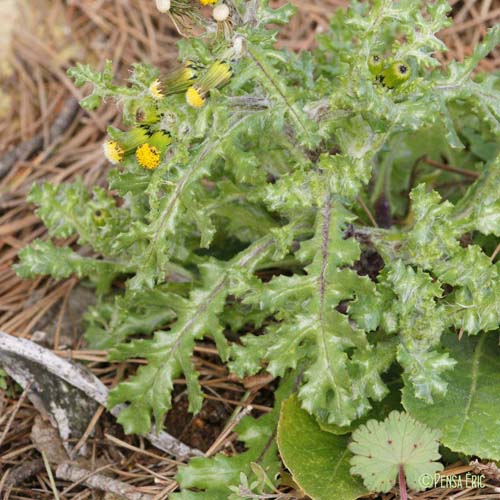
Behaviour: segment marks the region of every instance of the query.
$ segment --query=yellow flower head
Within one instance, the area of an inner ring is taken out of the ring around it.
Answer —
[[[123,148],[117,141],[111,140],[106,140],[103,145],[104,154],[108,161],[113,164],[119,164],[123,159],[125,152]]]
[[[192,86],[186,90],[186,100],[189,105],[195,108],[199,108],[203,107],[205,103],[205,99],[201,92],[200,92],[196,87]]]
[[[167,75],[153,81],[149,87],[149,94],[155,99],[161,99],[169,95],[183,92],[190,86],[197,76],[199,67],[193,61],[186,61],[184,64]]]
[[[149,88],[149,92],[152,97],[156,99],[160,99],[164,97],[163,93],[161,91],[161,83],[159,79],[155,79],[150,85]]]
[[[218,60],[213,63],[203,75],[196,81],[194,85],[188,88],[186,92],[186,99],[189,105],[196,108],[201,108],[205,103],[205,99],[211,89],[218,88],[226,84],[232,78],[232,70],[230,65],[226,62]]]
[[[200,0],[201,5],[207,6],[205,5],[211,5],[215,4],[218,0]]]
[[[136,158],[140,166],[147,169],[156,169],[160,163],[160,151],[156,147],[151,145],[146,142],[137,148],[136,153]]]

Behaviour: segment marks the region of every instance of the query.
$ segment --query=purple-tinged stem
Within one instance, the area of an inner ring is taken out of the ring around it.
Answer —
[[[407,495],[406,482],[405,478],[404,469],[402,465],[400,465],[399,470],[399,479],[400,499],[403,500],[407,500]]]

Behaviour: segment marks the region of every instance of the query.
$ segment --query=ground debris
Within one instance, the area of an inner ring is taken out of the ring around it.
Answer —
[[[91,472],[87,469],[81,467],[70,463],[63,463],[56,468],[56,477],[74,483],[83,483],[91,487],[117,495],[122,498],[130,500],[152,500],[153,496],[145,493],[140,492],[134,487],[124,482],[112,479],[101,474]]]

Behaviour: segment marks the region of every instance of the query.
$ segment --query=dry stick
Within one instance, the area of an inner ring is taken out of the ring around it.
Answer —
[[[171,485],[168,486],[155,496],[152,500],[167,500],[170,494],[176,490],[178,486],[178,484],[175,480]]]
[[[479,178],[480,174],[476,172],[464,169],[441,163],[440,163],[426,157],[422,159],[426,163],[434,167],[442,170],[451,172],[475,179]]]
[[[209,395],[205,393],[203,398],[217,401],[224,402],[231,405],[240,406],[246,406],[246,403],[243,403],[240,401]],[[272,410],[273,409],[263,405],[254,404],[253,409],[268,413],[272,411]]]
[[[23,391],[22,395],[21,396],[17,402],[15,407],[10,417],[2,434],[0,438],[0,446],[1,446],[5,438],[8,433],[16,415],[24,400],[25,399],[32,384],[32,382],[29,382]]]
[[[151,495],[139,492],[135,487],[121,481],[115,480],[100,474],[95,474],[81,467],[67,463],[63,463],[56,468],[56,476],[60,479],[73,482],[82,482],[90,487],[119,495],[130,500],[153,500]]]
[[[7,485],[7,481],[8,481],[11,470],[12,469],[8,469],[2,477],[0,481],[0,493],[3,491],[4,485]]]
[[[74,387],[79,389],[105,407],[108,397],[108,389],[99,379],[79,365],[73,364],[57,356],[53,352],[25,339],[15,337],[0,331],[0,353],[8,354],[9,352],[22,357],[27,361],[41,365],[49,372],[56,375],[62,380]],[[198,456],[202,455],[201,451],[188,446],[164,431],[159,433],[149,432],[146,437],[152,445],[175,456],[183,457]],[[124,406],[119,404],[109,412],[117,417]]]
[[[44,451],[41,451],[42,456],[43,460],[47,473],[52,491],[56,500],[59,500],[59,497],[57,489],[49,462],[47,456]]]
[[[88,474],[80,479],[74,482],[69,486],[62,491],[61,494],[63,496],[73,489],[75,487],[85,481],[92,476],[97,474],[102,471],[108,469],[114,465],[114,463],[110,463],[91,471],[88,471]],[[56,473],[57,475],[57,470]]]
[[[174,480],[156,472],[142,465],[138,462],[134,465],[138,468],[152,475],[156,478],[162,481],[167,482],[168,482],[170,486],[171,484],[176,482]]]
[[[17,456],[33,449],[36,447],[32,444],[23,447],[15,450],[11,452],[7,453],[2,456],[2,462],[6,462],[11,459]]]
[[[491,256],[490,259],[491,262],[493,262],[500,251],[500,244],[498,244]]]
[[[249,405],[236,414],[226,427],[221,433],[212,445],[205,454],[205,457],[209,457],[216,453],[223,443],[239,422],[253,410],[253,406]]]
[[[142,449],[125,442],[109,434],[105,434],[106,439],[110,441],[116,445],[120,447],[125,448],[152,458],[154,458],[160,461],[166,462],[172,464],[181,465],[183,462],[176,461]]]
[[[16,162],[26,160],[41,148],[43,144],[43,133],[39,133],[32,138],[20,144],[7,152],[0,160],[0,179],[4,177],[10,169]],[[63,133],[73,120],[79,109],[79,103],[74,97],[70,97],[65,102],[63,108],[50,128],[49,138],[53,140]]]
[[[361,206],[368,217],[371,223],[374,227],[378,227],[378,225],[374,217],[368,207],[360,195],[357,199],[358,202]]]
[[[42,471],[44,468],[44,464],[43,459],[38,458],[31,460],[22,463],[18,466],[7,471],[9,474],[4,483],[8,487],[14,486],[28,479]],[[0,492],[2,491],[2,487],[0,483]]]

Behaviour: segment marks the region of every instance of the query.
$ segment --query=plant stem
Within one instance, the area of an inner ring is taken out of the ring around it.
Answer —
[[[467,177],[475,179],[479,178],[480,174],[479,172],[472,171],[455,167],[451,165],[445,164],[438,162],[424,156],[423,161],[426,163],[436,168],[458,174]]]
[[[404,469],[402,465],[400,465],[399,472],[399,479],[400,499],[403,500],[407,500],[407,493],[405,477],[404,473]]]

